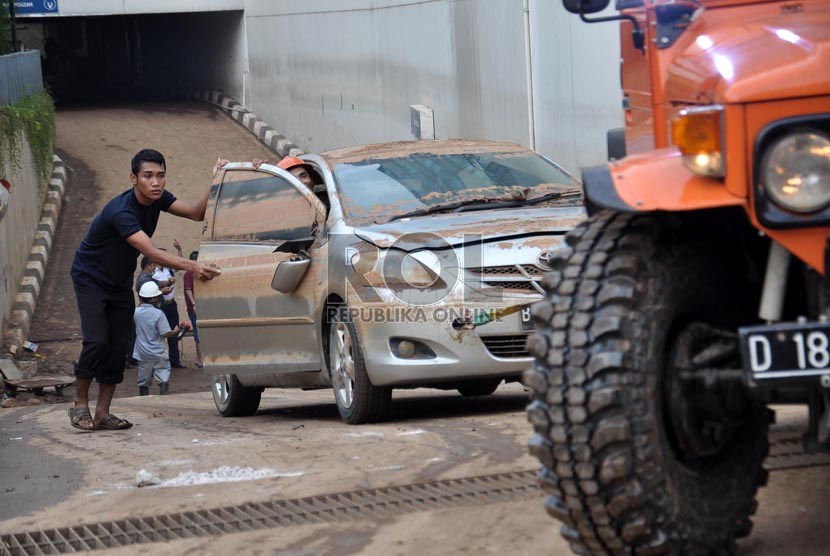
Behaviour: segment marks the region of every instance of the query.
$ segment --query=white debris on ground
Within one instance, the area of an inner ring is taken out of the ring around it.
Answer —
[[[425,434],[426,432],[425,430],[419,429],[413,429],[415,430],[405,431],[401,432],[396,435],[398,436],[407,436]]]
[[[343,437],[350,438],[381,438],[384,436],[382,432],[376,431],[364,431],[362,432],[348,432],[342,435]]]
[[[157,485],[161,482],[159,478],[151,473],[144,469],[140,469],[137,474],[137,487],[141,488],[144,487]]]
[[[193,471],[184,472],[173,478],[157,482],[156,487],[172,487],[211,484],[217,483],[247,481],[283,477],[298,477],[303,476],[305,472],[281,472],[271,469],[256,469],[248,467],[237,467],[223,466],[214,470],[200,473]]]

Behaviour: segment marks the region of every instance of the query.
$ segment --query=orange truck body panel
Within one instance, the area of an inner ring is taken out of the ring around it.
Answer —
[[[759,132],[770,123],[787,117],[830,113],[830,3],[826,0],[779,1],[711,0],[689,18],[687,28],[671,46],[658,49],[657,7],[679,3],[662,0],[646,0],[643,7],[625,11],[639,21],[647,36],[645,53],[633,48],[630,21],[621,23],[621,48],[623,60],[623,89],[629,103],[626,113],[626,144],[629,157],[609,164],[611,179],[619,199],[634,211],[688,211],[743,205],[752,223],[820,273],[825,273],[824,253],[830,227],[820,226],[771,230],[762,225],[754,211],[753,149]],[[683,167],[679,152],[671,145],[670,121],[682,107],[712,105],[724,106],[726,177],[722,179],[700,177]]]

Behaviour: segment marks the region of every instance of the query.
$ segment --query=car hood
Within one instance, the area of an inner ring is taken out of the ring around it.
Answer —
[[[809,13],[798,14],[775,12],[750,22],[734,23],[729,22],[711,26],[705,26],[706,13],[687,33],[687,44],[682,54],[676,58],[669,69],[665,92],[670,100],[695,103],[740,103],[828,94],[830,90],[829,70],[830,66],[830,5],[810,4]]]
[[[586,217],[585,209],[580,206],[562,207],[540,207],[493,210],[431,215],[406,219],[383,224],[355,228],[354,233],[362,239],[384,249],[393,247],[408,251],[424,248],[439,249],[449,246],[456,247],[466,243],[485,243],[510,238],[539,235],[561,235],[572,229]]]

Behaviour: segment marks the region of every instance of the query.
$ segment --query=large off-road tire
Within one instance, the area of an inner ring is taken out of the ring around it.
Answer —
[[[736,538],[749,533],[757,488],[767,481],[762,463],[767,451],[768,414],[765,407],[750,397],[739,383],[707,388],[700,382],[681,380],[677,365],[713,346],[728,359],[735,351],[734,337],[718,333],[718,327],[735,327],[738,316],[742,276],[731,267],[736,259],[719,256],[723,246],[711,245],[680,227],[665,226],[658,218],[605,212],[593,216],[570,233],[557,270],[543,279],[548,295],[531,309],[538,330],[527,341],[536,361],[524,380],[533,392],[528,414],[536,432],[529,449],[541,460],[540,484],[549,494],[545,504],[547,511],[563,523],[561,532],[576,554],[648,555],[653,554],[692,555],[733,554]],[[740,362],[735,357],[719,365],[729,369]],[[711,368],[718,357],[705,362]]]
[[[215,404],[218,411],[223,417],[250,416],[256,413],[260,404],[262,392],[261,388],[243,386],[235,374],[227,374],[223,375],[213,375],[212,380],[212,391]]]
[[[392,388],[374,386],[368,375],[359,337],[353,323],[342,320],[339,315],[334,314],[330,323],[328,344],[329,352],[328,357],[329,369],[337,407],[342,420],[349,424],[360,424],[385,420],[388,416],[391,405]]]

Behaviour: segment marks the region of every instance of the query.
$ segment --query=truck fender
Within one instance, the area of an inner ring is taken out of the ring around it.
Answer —
[[[733,195],[726,188],[721,180],[695,175],[683,165],[678,149],[670,148],[632,155],[618,161],[613,161],[605,165],[584,168],[582,173],[586,203],[591,213],[596,207],[631,213],[640,213],[658,211],[688,211],[733,206],[746,206],[747,198]]]

